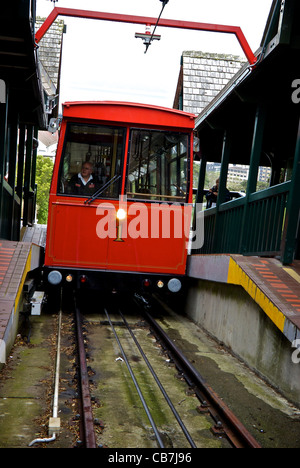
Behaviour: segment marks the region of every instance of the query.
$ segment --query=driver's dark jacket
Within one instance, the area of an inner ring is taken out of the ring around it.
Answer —
[[[92,178],[85,186],[83,183],[81,179],[78,175],[74,175],[71,179],[68,185],[68,193],[76,195],[85,195],[89,196],[94,194],[100,187],[100,183],[99,181],[94,174],[92,174]]]

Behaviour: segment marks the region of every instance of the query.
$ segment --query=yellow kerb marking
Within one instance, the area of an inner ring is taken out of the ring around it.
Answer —
[[[16,314],[16,310],[17,311],[20,299],[23,289],[24,284],[26,279],[27,273],[30,271],[31,267],[31,262],[32,248],[31,246],[27,261],[25,266],[23,275],[21,281],[16,298],[14,311]]]
[[[283,313],[278,309],[258,287],[232,258],[230,258],[227,283],[230,284],[238,285],[242,286],[245,290],[253,299],[264,311],[273,322],[277,326],[282,333],[284,329],[285,317]],[[300,282],[300,276],[299,279]]]
[[[293,269],[289,268],[283,268],[283,270],[287,273],[294,279],[299,283],[300,283],[300,275],[296,273]]]

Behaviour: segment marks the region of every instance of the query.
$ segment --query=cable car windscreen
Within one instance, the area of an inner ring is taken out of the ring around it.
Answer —
[[[129,157],[127,187],[127,193],[128,199],[136,199],[155,200],[165,202],[177,202],[182,203],[186,202],[187,194],[188,190],[187,183],[189,172],[189,135],[177,132],[160,131],[140,129],[132,129],[130,139],[131,143]]]
[[[124,149],[125,135],[126,128],[104,126],[73,123],[68,125],[66,133],[66,139],[64,147],[58,187],[58,194],[74,196],[93,196],[97,191],[101,194],[101,198],[118,198],[119,194],[120,177],[122,172],[122,161]],[[109,184],[107,183],[114,179],[115,183]],[[105,188],[102,192],[101,187]]]

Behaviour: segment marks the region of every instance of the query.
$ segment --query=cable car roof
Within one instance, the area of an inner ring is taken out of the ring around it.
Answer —
[[[188,129],[194,129],[196,115],[185,112],[153,105],[125,102],[103,101],[84,101],[82,102],[67,102],[63,104],[63,118],[74,118],[86,120],[100,120],[112,122],[117,122],[121,124],[139,124],[169,127],[174,127]]]

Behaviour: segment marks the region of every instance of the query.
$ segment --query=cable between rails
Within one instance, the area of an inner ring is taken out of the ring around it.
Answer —
[[[119,347],[125,362],[128,370],[130,374],[141,401],[144,409],[155,434],[156,438],[160,448],[165,448],[162,440],[158,430],[145,400],[134,374],[132,370],[126,355],[123,348],[116,331],[113,325],[106,309],[104,309],[106,316],[111,327]]]
[[[120,309],[119,313],[123,320],[138,349],[142,356],[158,386],[170,408],[173,414],[181,428],[186,438],[190,444],[192,448],[198,448],[195,444],[186,427],[180,417],[172,402],[166,392],[158,377],[141,347],[128,323]]]

